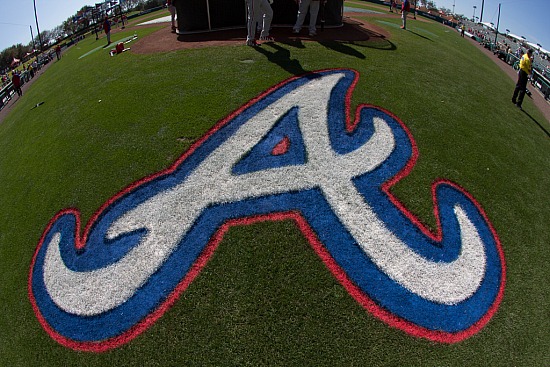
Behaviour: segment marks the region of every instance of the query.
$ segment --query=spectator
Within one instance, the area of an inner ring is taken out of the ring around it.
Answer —
[[[61,58],[61,46],[59,44],[55,47],[55,51],[57,59],[58,60],[62,59]]]
[[[18,96],[22,96],[21,84],[21,80],[19,72],[16,70],[13,71],[12,80],[13,86],[15,91],[17,92]]]
[[[528,79],[532,71],[532,64],[533,50],[529,49],[522,57],[520,61],[520,69],[518,72],[518,80],[513,94],[512,101],[518,108],[522,109],[522,104],[526,90]]]

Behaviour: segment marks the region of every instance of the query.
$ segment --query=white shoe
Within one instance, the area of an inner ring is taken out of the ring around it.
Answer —
[[[292,33],[295,34],[299,34],[300,32],[301,31],[297,29],[293,29]]]
[[[318,34],[314,31],[310,31],[309,34],[310,37],[313,37],[317,35]]]

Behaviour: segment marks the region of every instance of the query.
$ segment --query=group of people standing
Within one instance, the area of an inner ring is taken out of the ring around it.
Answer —
[[[261,32],[260,30],[259,40],[266,41],[273,41],[273,39],[269,34],[271,23],[273,16],[273,11],[271,7],[272,0],[246,0],[248,13],[247,26],[247,36],[246,45],[254,47],[259,45],[256,38],[257,25],[260,24]],[[310,17],[308,32],[310,37],[316,36],[316,26],[318,14],[322,4],[324,4],[325,0],[298,0],[298,11],[296,21],[293,27],[293,34],[299,34],[306,17],[309,11]]]
[[[272,0],[246,0],[248,13],[247,32],[247,37],[246,44],[254,47],[259,45],[256,38],[257,24],[261,24],[261,30],[259,39],[265,41],[273,41],[273,37],[269,36],[269,32],[273,15],[273,11],[271,7]],[[316,28],[317,18],[321,7],[327,0],[296,0],[298,3],[298,11],[296,21],[293,27],[293,34],[299,34],[308,12],[310,16],[309,29],[309,36],[313,37],[317,35]],[[406,30],[407,16],[410,11],[410,0],[403,0],[401,4],[402,24],[401,28]],[[393,12],[392,8],[396,8],[396,2],[392,0],[389,10]]]
[[[246,44],[249,46],[259,46],[258,39],[262,41],[275,41],[269,34],[273,17],[273,9],[270,7],[274,0],[246,0],[247,12],[248,16],[247,21],[247,35]],[[299,34],[308,13],[310,14],[309,25],[309,36],[313,37],[317,35],[316,26],[319,11],[322,5],[327,0],[295,0],[298,4],[298,11],[296,21],[293,27],[293,34]],[[176,32],[176,8],[175,6],[176,0],[167,0],[167,6],[171,16],[171,28],[172,32]],[[110,26],[105,23],[104,28],[109,44],[110,42]],[[256,36],[259,29],[259,37]]]
[[[258,40],[263,41],[275,41],[269,34],[273,17],[273,10],[271,6],[274,0],[246,0],[247,12],[247,32],[246,45],[254,47],[259,46]],[[292,34],[299,34],[308,12],[310,16],[309,20],[308,33],[311,38],[317,35],[316,23],[321,8],[327,0],[295,0],[298,5],[298,10],[296,20],[292,30]],[[410,0],[403,0],[401,5],[402,17],[402,29],[406,29],[407,15],[410,10]],[[175,0],[168,0],[168,9],[171,15],[171,24],[172,32],[176,31],[175,15],[176,15]],[[109,37],[110,27],[106,25],[104,29],[108,39],[108,43],[110,43]],[[392,4],[389,11],[397,4],[392,0]],[[256,35],[259,30],[259,36]]]

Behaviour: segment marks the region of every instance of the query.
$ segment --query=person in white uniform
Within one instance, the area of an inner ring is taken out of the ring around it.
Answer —
[[[299,0],[299,7],[297,15],[297,19],[295,24],[293,28],[293,33],[298,35],[304,22],[306,16],[309,8],[310,15],[309,30],[309,36],[316,36],[316,24],[321,2],[323,0]]]
[[[258,46],[255,35],[256,31],[256,22],[262,22],[262,28],[260,36],[260,40],[274,41],[269,35],[269,33],[273,16],[273,11],[268,0],[246,0],[248,13],[247,32],[247,39],[246,44],[250,46]]]

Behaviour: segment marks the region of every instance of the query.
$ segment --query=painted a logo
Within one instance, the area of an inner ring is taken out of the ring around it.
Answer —
[[[405,126],[397,117],[378,107],[363,105],[358,108],[354,118],[350,116],[351,93],[359,75],[352,70],[327,70],[288,80],[261,95],[219,123],[168,169],[134,183],[103,205],[80,234],[80,213],[71,209],[62,211],[51,220],[38,244],[31,266],[29,278],[29,296],[35,312],[45,330],[61,344],[78,350],[103,351],[127,342],[148,328],[174,303],[203,268],[230,226],[266,220],[293,219],[331,272],[359,303],[381,320],[412,335],[446,343],[461,341],[479,331],[495,313],[503,295],[505,280],[505,262],[498,236],[479,204],[464,190],[453,183],[441,179],[433,184],[434,212],[438,222],[437,234],[431,233],[390,192],[390,187],[410,172],[418,156],[414,140]]]

